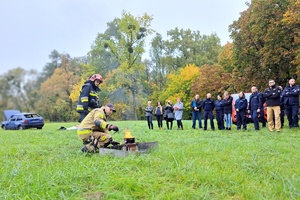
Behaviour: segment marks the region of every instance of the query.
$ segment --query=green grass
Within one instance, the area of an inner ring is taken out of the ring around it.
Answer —
[[[122,134],[116,134],[112,137],[117,141],[122,141],[124,128],[130,129],[138,142],[159,141],[159,149],[150,153],[137,156],[133,155],[126,157],[99,156],[98,154],[85,154],[80,151],[82,144],[78,139],[75,131],[58,131],[59,126],[71,126],[76,123],[47,123],[42,130],[6,131],[0,130],[0,157],[1,161],[0,170],[0,199],[97,199],[101,198],[108,199],[300,199],[300,129],[289,129],[285,126],[280,133],[270,132],[265,128],[258,132],[253,131],[253,124],[249,125],[248,131],[215,131],[191,130],[191,121],[184,121],[185,130],[181,131],[176,128],[170,131],[157,129],[149,130],[145,121],[132,122],[113,122],[121,128]]]

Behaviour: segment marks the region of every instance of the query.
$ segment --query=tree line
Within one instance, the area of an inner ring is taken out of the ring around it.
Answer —
[[[250,91],[251,86],[255,85],[261,90],[266,89],[268,79],[273,78],[278,85],[286,85],[288,79],[293,77],[297,80],[300,70],[300,0],[253,0],[246,10],[241,13],[240,17],[229,26],[230,36],[233,41],[222,46],[218,34],[203,35],[197,30],[175,28],[168,31],[166,38],[152,29],[151,24],[153,17],[147,14],[140,16],[134,16],[124,10],[121,17],[107,23],[107,30],[98,34],[86,56],[78,57],[72,57],[54,50],[49,55],[49,61],[40,73],[34,70],[26,70],[20,67],[11,70],[0,76],[0,103],[1,115],[3,109],[18,109],[22,111],[35,111],[49,121],[76,121],[79,115],[75,111],[77,100],[81,86],[93,73],[100,73],[104,78],[104,83],[100,85],[101,91],[99,95],[101,103],[113,102],[118,111],[112,119],[121,120],[144,119],[146,105],[149,99],[153,102],[171,100],[175,102],[177,97],[181,97],[185,107],[184,119],[190,118],[191,113],[190,102],[195,94],[199,94],[201,98],[205,98],[206,93],[211,93],[215,96],[226,91],[233,93],[241,91]],[[152,36],[149,53],[145,51],[146,39]],[[147,53],[151,56],[147,60],[141,57]]]

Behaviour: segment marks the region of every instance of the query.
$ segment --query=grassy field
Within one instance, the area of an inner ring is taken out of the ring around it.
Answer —
[[[248,131],[215,131],[191,130],[191,121],[184,121],[185,130],[158,130],[155,122],[155,130],[149,130],[145,121],[113,122],[121,128],[121,134],[116,134],[112,137],[117,141],[122,141],[124,128],[130,129],[138,142],[159,141],[159,149],[148,154],[143,154],[138,156],[132,155],[124,158],[81,153],[82,142],[77,138],[76,131],[58,131],[59,126],[71,126],[76,123],[47,123],[42,130],[6,131],[0,130],[0,157],[1,161],[0,170],[0,199],[120,199],[300,199],[300,129],[289,129],[285,127],[280,133],[270,132],[265,128],[257,132],[253,132],[253,125],[249,125]]]

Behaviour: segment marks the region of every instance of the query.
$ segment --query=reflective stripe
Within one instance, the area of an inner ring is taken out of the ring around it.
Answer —
[[[84,110],[83,106],[81,105],[77,105],[77,108],[75,109],[80,110]]]
[[[96,97],[98,95],[93,91],[92,91],[88,94],[91,96],[92,96]]]
[[[104,122],[102,124],[101,122],[101,127],[102,129],[106,129],[106,127],[108,123]]]
[[[81,97],[81,102],[88,102],[88,97]]]
[[[86,134],[86,135],[91,133],[93,131],[91,129],[79,128],[78,127],[77,134],[83,135],[81,134]]]

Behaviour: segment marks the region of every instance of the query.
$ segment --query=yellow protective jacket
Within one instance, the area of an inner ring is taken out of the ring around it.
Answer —
[[[98,87],[96,87],[92,81],[87,81],[82,87],[80,91],[80,95],[78,99],[77,107],[76,109],[78,113],[82,113],[85,111],[83,110],[89,111],[93,110],[92,109],[101,107],[101,105],[98,99],[97,93],[101,91]]]
[[[92,110],[84,119],[80,124],[77,130],[77,134],[80,135],[85,135],[89,134],[94,131],[108,133],[107,125],[108,125],[107,121],[107,117],[105,113],[105,107],[100,107],[102,108],[97,108]],[[100,127],[96,126],[97,123]]]

